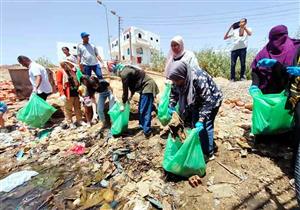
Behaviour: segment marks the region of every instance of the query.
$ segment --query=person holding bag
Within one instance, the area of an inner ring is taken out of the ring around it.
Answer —
[[[109,71],[114,73],[119,76],[122,80],[123,90],[123,94],[122,98],[123,104],[125,104],[131,99],[135,92],[140,92],[140,98],[138,110],[139,110],[139,125],[143,130],[143,132],[146,138],[150,137],[152,132],[151,125],[152,115],[151,115],[153,108],[154,99],[159,92],[158,86],[152,78],[146,74],[143,70],[138,67],[130,65],[126,65],[119,63],[115,61],[108,62],[108,67]],[[124,105],[121,105],[121,111],[124,111]],[[129,98],[129,89],[132,95]]]
[[[67,124],[72,128],[74,128],[77,126],[82,125],[82,119],[81,106],[80,104],[78,91],[79,83],[76,76],[76,64],[73,63],[69,61],[62,61],[60,64],[61,68],[57,72],[56,76],[57,82],[57,87],[60,94],[60,98],[64,103],[64,109],[66,117]],[[76,121],[73,125],[72,118],[73,114],[73,109],[76,117]]]

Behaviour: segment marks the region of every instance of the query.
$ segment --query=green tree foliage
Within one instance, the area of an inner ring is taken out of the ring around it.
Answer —
[[[37,58],[35,62],[41,65],[46,68],[50,68],[57,67],[46,57],[41,57]]]
[[[208,49],[204,49],[198,52],[194,52],[198,60],[200,67],[214,77],[221,77],[229,79],[230,77],[230,52],[222,51],[217,51],[212,48]],[[161,52],[159,53],[153,53],[152,57],[152,61],[151,70],[159,72],[163,72],[166,60],[166,59]],[[249,80],[251,77],[251,71],[250,67],[253,60],[257,52],[256,50],[250,49],[247,51],[246,68],[246,76]],[[239,78],[240,68],[239,58],[236,65],[236,72],[237,78]]]
[[[205,49],[195,53],[199,63],[200,67],[206,71],[211,75],[214,77],[223,77],[229,79],[230,77],[230,67],[231,65],[230,52],[220,51],[216,52],[215,50],[211,49]],[[250,67],[253,60],[257,52],[254,50],[250,49],[247,53],[246,64],[246,75],[247,79],[251,79],[251,71]],[[239,58],[236,65],[236,73],[238,79],[239,77],[240,69],[240,65]]]
[[[152,71],[163,72],[165,67],[166,57],[162,54],[164,53],[160,52],[155,51],[152,53],[151,62],[151,69]]]

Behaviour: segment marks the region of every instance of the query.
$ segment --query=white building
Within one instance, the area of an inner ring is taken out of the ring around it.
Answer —
[[[127,62],[134,64],[151,64],[151,56],[155,51],[159,53],[160,47],[160,38],[157,34],[134,27],[130,27],[121,33],[121,60]],[[112,58],[118,60],[119,50],[118,42],[118,38],[111,41]]]
[[[65,55],[62,51],[62,47],[68,47],[70,51],[70,54],[77,56],[77,47],[79,43],[75,43],[61,42],[57,42],[57,52],[58,62],[60,62],[60,61],[65,59]],[[97,47],[99,54],[103,60],[105,60],[103,50],[103,48],[98,46]]]

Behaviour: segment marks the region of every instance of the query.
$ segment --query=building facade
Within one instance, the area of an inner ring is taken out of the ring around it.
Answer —
[[[152,53],[160,51],[160,37],[156,34],[149,31],[146,31],[136,27],[130,27],[121,33],[121,59],[119,60],[126,62],[134,64],[142,64],[149,65],[151,62]],[[118,60],[119,52],[118,39],[115,39],[111,42],[112,58]]]

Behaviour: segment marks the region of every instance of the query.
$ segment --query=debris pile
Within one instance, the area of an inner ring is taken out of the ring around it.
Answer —
[[[216,155],[216,160],[207,163],[206,175],[202,181],[202,185],[197,188],[192,188],[186,179],[174,176],[163,171],[162,162],[166,140],[160,137],[164,129],[155,116],[153,120],[154,136],[147,140],[139,129],[138,121],[134,116],[137,111],[137,98],[131,102],[131,117],[128,131],[120,137],[113,137],[108,129],[100,131],[100,125],[96,124],[89,128],[84,126],[64,129],[58,124],[53,124],[43,129],[33,129],[17,123],[14,114],[9,116],[8,124],[10,128],[6,133],[0,133],[0,182],[10,175],[21,171],[33,171],[39,174],[30,177],[27,182],[23,183],[7,192],[0,192],[0,209],[132,209],[137,210],[164,209],[168,210],[177,209],[286,209],[296,207],[296,202],[294,190],[290,180],[292,176],[292,168],[290,164],[292,157],[292,149],[274,142],[258,145],[250,135],[251,117],[251,98],[247,93],[250,82],[241,82],[233,83],[221,78],[216,78],[217,83],[222,87],[225,98],[216,120],[215,135],[219,150]],[[10,112],[15,113],[25,102],[16,102],[15,106],[10,106]],[[116,96],[120,95],[121,86],[114,86]],[[163,86],[164,79],[157,76],[156,81]],[[55,103],[55,97],[49,103]],[[119,85],[116,81],[114,85]]]
[[[11,81],[1,81],[0,84],[0,101],[4,101],[7,105],[11,105],[17,101],[17,97],[16,96],[14,87]]]

